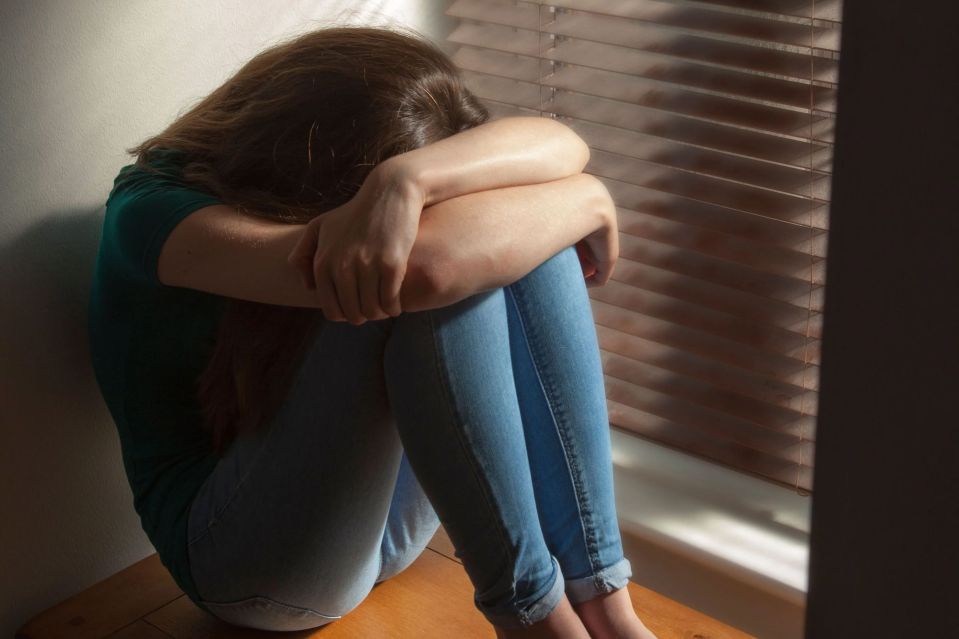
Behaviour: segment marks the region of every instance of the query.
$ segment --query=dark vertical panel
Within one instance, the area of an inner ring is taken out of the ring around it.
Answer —
[[[959,161],[959,24],[955,2],[906,3],[895,0],[846,0],[843,18],[831,227],[828,250],[819,425],[812,508],[810,572],[806,632],[808,639],[959,637]]]

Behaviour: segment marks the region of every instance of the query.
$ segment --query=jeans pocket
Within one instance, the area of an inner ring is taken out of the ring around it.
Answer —
[[[269,631],[294,631],[310,629],[332,622],[340,618],[339,616],[328,616],[309,609],[288,605],[264,596],[253,596],[247,598],[226,602],[213,602],[201,599],[201,603],[216,617],[231,625]]]

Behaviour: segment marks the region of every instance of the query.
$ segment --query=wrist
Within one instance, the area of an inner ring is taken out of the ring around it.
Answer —
[[[429,199],[429,192],[421,174],[412,163],[403,159],[403,154],[386,159],[373,168],[382,189],[392,193],[417,206],[419,211],[433,203]]]

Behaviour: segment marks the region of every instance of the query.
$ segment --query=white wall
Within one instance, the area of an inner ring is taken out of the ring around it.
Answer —
[[[135,514],[112,421],[97,390],[87,356],[85,309],[105,198],[119,168],[129,161],[123,149],[160,130],[188,105],[216,87],[253,54],[276,39],[332,21],[373,24],[396,21],[441,41],[452,26],[442,15],[444,0],[285,0],[281,1],[203,0],[65,2],[20,0],[0,3],[0,290],[3,294],[0,321],[0,636],[10,636],[30,616],[153,552]]]

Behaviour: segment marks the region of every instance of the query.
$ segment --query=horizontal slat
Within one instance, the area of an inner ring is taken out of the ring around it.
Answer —
[[[725,154],[735,154],[746,159],[775,162],[786,166],[806,170],[831,171],[832,146],[814,142],[797,140],[703,121],[658,110],[595,97],[564,92],[557,94],[549,105],[549,111],[572,127],[580,123],[605,127],[626,134],[642,134],[665,140],[712,149]],[[510,97],[495,93],[510,82],[475,73],[473,89],[496,118],[514,115],[544,115],[543,111],[536,106],[531,108],[509,104],[497,98]]]
[[[765,456],[796,464],[801,450],[796,445],[799,437],[766,428],[710,410],[620,379],[606,374],[604,380],[608,399],[616,401],[626,406],[686,427],[713,438],[728,440]],[[804,445],[811,449],[814,444],[812,440],[805,440]],[[810,453],[803,449],[802,454],[808,458]]]
[[[594,149],[708,176],[819,200],[828,200],[830,195],[831,175],[825,172],[757,160],[715,150],[609,126],[576,120],[572,120],[567,124]]]
[[[801,436],[813,442],[816,424],[814,415],[798,413],[722,390],[710,384],[609,351],[601,350],[603,369],[608,378],[613,377],[628,390],[633,386],[637,395],[641,394],[643,389],[657,393],[658,397],[645,396],[646,400],[654,399],[654,405],[664,405],[674,398],[678,407],[674,410],[662,411],[644,407],[642,403],[630,401],[625,403],[666,417],[684,410],[692,410],[690,406],[700,409],[695,415],[696,420],[714,424],[718,429],[728,429],[727,437],[746,443],[751,447],[773,453],[788,446]]]
[[[625,332],[597,321],[596,327],[600,348],[687,378],[708,384],[721,392],[726,392],[750,399],[799,415],[815,415],[817,411],[817,394],[815,390],[766,377],[748,370]],[[809,430],[809,437],[814,436],[814,432]],[[600,308],[601,302],[593,307]]]
[[[779,104],[796,108],[835,112],[835,87],[777,78],[755,73],[747,73],[630,48],[578,39],[566,39],[543,51],[542,35],[534,31],[518,30],[503,26],[467,24],[455,30],[449,40],[464,45],[457,53],[459,65],[468,68],[478,68],[485,59],[497,64],[518,64],[517,56],[523,56],[530,61],[537,78],[548,72],[558,63],[567,63],[631,75],[757,102]]]
[[[698,330],[612,304],[599,297],[599,291],[617,286],[613,280],[604,287],[597,287],[590,294],[593,316],[597,323],[664,345],[683,350],[780,381],[812,390],[818,385],[818,367],[796,358],[766,352]]]
[[[705,5],[716,8],[727,8],[732,10],[747,11],[769,15],[777,15],[788,17],[823,20],[838,22],[841,16],[841,0],[696,0],[692,0],[691,3]]]
[[[808,308],[815,312],[822,312],[822,287],[805,280],[780,276],[714,258],[697,252],[673,247],[642,237],[621,233],[619,237],[619,257],[691,277],[712,282],[745,293],[786,303],[799,308]]]
[[[787,344],[797,339],[821,339],[822,315],[805,308],[750,294],[719,284],[714,281],[695,278],[625,258],[618,259],[612,277],[617,281],[634,287],[680,300],[727,315],[743,324],[743,329],[752,331],[751,326],[755,325],[783,330],[799,337],[793,338],[783,337]],[[760,332],[768,329],[760,328]]]
[[[590,292],[591,299],[600,300],[638,315],[637,321],[653,318],[700,333],[693,341],[701,347],[741,366],[750,367],[753,361],[769,370],[791,369],[801,366],[803,362],[818,363],[819,353],[819,342],[800,333],[735,317],[691,302],[630,285],[612,278],[606,285]],[[730,353],[738,348],[742,350],[738,353]]]
[[[554,44],[549,37],[565,37],[631,48],[685,60],[783,78],[801,79],[834,84],[838,78],[838,62],[834,53],[817,49],[810,55],[807,36],[802,46],[785,45],[759,46],[761,42],[712,37],[708,32],[674,28],[653,23],[576,11],[557,14],[553,21],[545,9],[541,12],[535,5],[515,4],[506,1],[482,2],[475,0],[457,0],[446,10],[446,14],[464,20],[542,32],[537,51],[544,51]],[[837,37],[838,29],[831,29],[830,39]]]
[[[640,238],[692,251],[742,265],[763,272],[821,285],[824,279],[825,265],[821,257],[808,255],[800,251],[747,240],[728,234],[623,208],[617,208],[617,219],[620,232]],[[808,245],[800,244],[797,248],[808,250]]]
[[[792,223],[718,206],[660,191],[642,187],[626,182],[601,176],[597,176],[604,184],[617,204],[622,207],[737,236],[755,241],[795,249],[806,246],[808,242],[825,233],[823,229]]]
[[[797,487],[810,492],[813,488],[812,457],[815,445],[799,441],[794,445],[796,452],[790,456],[798,461],[802,457],[802,464],[767,455],[732,441],[714,437],[683,424],[674,422],[634,408],[610,398],[607,402],[611,425],[689,454],[697,455],[707,460],[724,464],[755,475],[764,479],[770,479],[790,488]]]
[[[752,185],[714,177],[608,152],[596,150],[592,154],[585,171],[597,176],[606,177],[638,186],[693,200],[802,225],[809,225],[819,229],[824,229],[828,221],[828,202],[756,187]]]
[[[587,17],[575,15],[564,16],[540,29],[558,36],[574,37],[641,49],[683,59],[786,78],[813,80],[826,83],[836,83],[838,79],[838,61],[832,58],[809,55],[808,51],[798,52],[785,47],[781,48],[757,47],[750,44],[712,39],[698,34],[663,29],[657,25],[626,21],[616,18]]]
[[[583,12],[584,17],[594,14],[604,17],[633,19],[663,27],[746,43],[780,44],[791,45],[799,50],[818,49],[839,51],[839,25],[831,22],[802,23],[779,19],[774,16],[718,11],[708,5],[670,0],[647,0],[640,2],[633,0],[555,0],[543,1],[531,0],[540,5],[552,5],[576,12]],[[549,13],[548,7],[544,6],[540,12]],[[563,14],[558,14],[556,20],[561,19]]]
[[[453,56],[469,86],[482,81],[477,75],[487,76],[487,84],[499,81],[507,84],[491,97],[497,100],[531,108],[546,109],[555,92],[571,92],[665,111],[704,121],[805,140],[810,139],[824,143],[831,142],[834,129],[834,118],[820,112],[809,114],[801,111],[744,101],[719,95],[689,91],[677,85],[572,65],[559,66],[555,72],[538,80],[520,65],[496,64],[490,61],[468,60]],[[478,93],[485,98],[482,88]]]
[[[773,104],[742,100],[738,98],[704,91],[693,91],[689,88],[669,81],[660,81],[574,65],[557,66],[553,73],[540,79],[538,84],[563,90],[574,91],[608,99],[643,105],[729,125],[807,139],[831,141],[833,133],[833,114],[819,111],[810,114],[807,109],[793,109]]]

